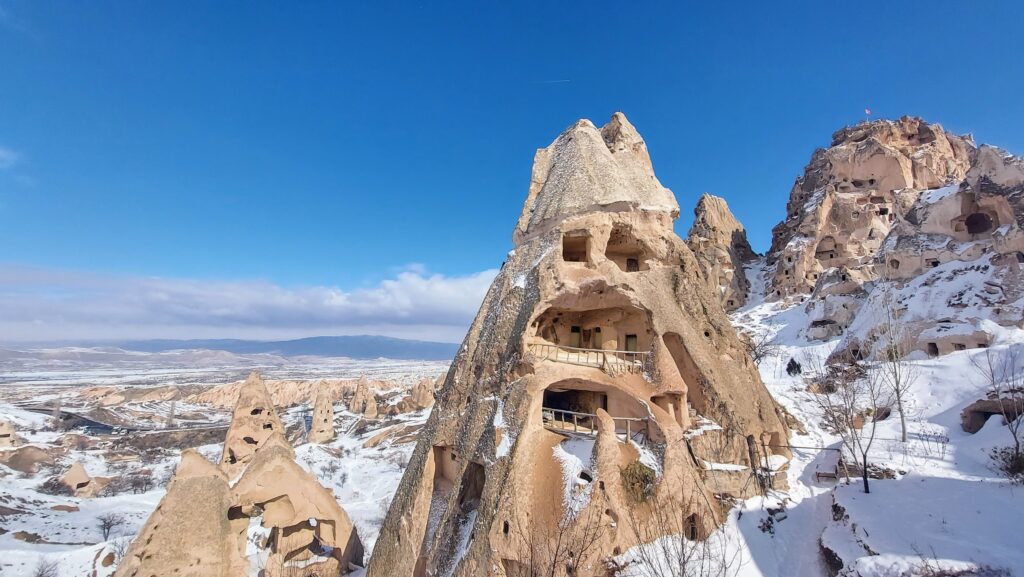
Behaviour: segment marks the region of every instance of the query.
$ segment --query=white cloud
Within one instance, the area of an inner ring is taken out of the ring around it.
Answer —
[[[0,146],[0,170],[5,170],[13,167],[20,161],[20,155],[15,151],[6,147]]]
[[[406,270],[372,288],[347,291],[327,286],[289,288],[263,281],[210,281],[101,275],[60,270],[0,265],[0,342],[55,340],[160,338],[209,338],[218,337],[272,339],[319,335],[370,334],[453,342],[460,342],[497,270],[489,270],[466,276],[428,275],[420,266]]]

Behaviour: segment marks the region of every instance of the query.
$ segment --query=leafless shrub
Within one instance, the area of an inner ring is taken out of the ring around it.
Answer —
[[[762,333],[745,333],[742,341],[749,355],[757,366],[761,365],[762,361],[778,356],[781,347],[775,343],[773,339],[766,331]]]
[[[57,476],[51,476],[36,488],[41,493],[59,496],[72,496],[74,491]]]
[[[1006,569],[987,565],[983,565],[968,569],[956,569],[944,568],[933,549],[930,556],[924,554],[917,546],[913,544],[912,548],[919,557],[920,562],[909,569],[900,573],[898,577],[1013,577],[1013,573]]]
[[[97,523],[103,537],[104,541],[108,540],[113,530],[126,524],[128,522],[123,515],[116,513],[110,512],[97,517]]]
[[[871,469],[868,456],[875,440],[879,415],[884,413],[891,404],[891,393],[877,369],[863,370],[857,361],[850,359],[826,366],[820,357],[807,358],[811,380],[824,384],[818,389],[825,392],[810,392],[805,396],[819,414],[825,427],[840,436],[845,453],[855,460],[860,470],[865,494],[870,492],[869,478]]]
[[[971,361],[977,374],[983,379],[986,398],[998,402],[1003,422],[1011,436],[1012,446],[994,449],[989,453],[996,468],[1013,481],[1017,483],[1024,483],[1024,418],[1024,363],[1018,347],[1001,350],[989,348],[983,353],[972,357]]]
[[[743,565],[742,548],[733,543],[733,539],[724,532],[715,534],[713,538],[707,537],[708,528],[716,525],[710,506],[698,495],[692,494],[683,499],[676,498],[644,508],[631,508],[628,512],[627,521],[633,531],[644,545],[631,549],[633,573],[644,577],[731,577],[737,574]]]
[[[506,561],[505,572],[510,577],[555,577],[561,575],[577,575],[583,569],[597,562],[597,557],[600,553],[596,547],[604,531],[599,507],[593,503],[588,503],[576,514],[566,513],[552,526],[516,526],[513,537],[517,545],[517,560]],[[553,491],[551,507],[556,511],[564,511],[560,496]],[[577,498],[587,498],[582,494]]]
[[[58,577],[59,573],[59,568],[58,563],[54,560],[43,557],[40,557],[32,573],[32,577]]]

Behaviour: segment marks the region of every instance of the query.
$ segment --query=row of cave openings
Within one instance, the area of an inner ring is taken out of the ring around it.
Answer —
[[[644,243],[637,238],[629,226],[618,224],[613,227],[604,249],[604,257],[613,262],[624,272],[636,272],[648,270],[649,266],[647,260],[650,256],[650,252]],[[586,263],[593,264],[592,245],[592,237],[589,231],[585,229],[576,229],[562,233],[562,258],[565,263]]]

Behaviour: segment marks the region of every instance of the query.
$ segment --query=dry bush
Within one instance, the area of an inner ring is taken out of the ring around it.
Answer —
[[[620,472],[622,477],[623,489],[633,502],[640,503],[645,502],[653,493],[657,478],[655,471],[638,461],[634,461],[625,467],[620,469]]]

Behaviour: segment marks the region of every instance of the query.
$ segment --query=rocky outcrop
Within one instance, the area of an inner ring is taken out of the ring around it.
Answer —
[[[312,426],[310,434],[310,441],[316,443],[324,443],[329,442],[335,438],[333,403],[327,393],[318,393],[315,399],[312,418]]]
[[[246,573],[243,553],[233,539],[237,522],[228,518],[233,502],[227,478],[224,473],[194,450],[183,451],[181,460],[163,498],[127,551],[116,572],[114,577],[227,577]]]
[[[365,379],[361,379],[357,385],[354,393],[348,402],[348,410],[353,413],[361,415],[365,418],[370,419],[375,419],[378,415],[377,401],[376,396]]]
[[[90,498],[94,497],[109,483],[110,479],[103,477],[94,477],[90,476],[85,468],[81,463],[76,461],[72,465],[64,474],[61,478],[61,482],[77,497]]]
[[[878,353],[878,344],[898,325],[902,347],[933,355],[986,345],[992,336],[985,324],[1020,326],[1024,308],[1024,284],[1020,268],[1024,260],[1024,238],[1021,234],[1024,171],[1020,160],[990,146],[976,147],[969,136],[956,136],[920,119],[905,117],[895,121],[880,120],[845,128],[834,134],[830,148],[818,150],[790,193],[787,220],[774,228],[772,248],[767,259],[773,273],[767,288],[768,298],[803,304],[810,320],[805,334],[812,339],[842,338],[836,353],[862,357]]]
[[[23,439],[17,435],[14,423],[8,420],[0,419],[0,449],[7,449],[17,447],[23,443]]]
[[[595,540],[591,552],[573,557],[574,574],[589,575],[601,571],[598,558],[633,545],[640,539],[624,521],[631,513],[644,524],[655,511],[671,511],[687,524],[674,530],[698,539],[723,520],[728,504],[717,499],[720,462],[747,475],[771,462],[758,478],[769,479],[787,459],[788,429],[719,303],[719,297],[700,276],[698,260],[672,229],[679,210],[673,194],[656,180],[644,141],[623,115],[617,114],[601,129],[582,119],[536,155],[529,193],[513,235],[515,246],[489,290],[438,395],[377,540],[368,576],[519,574],[532,569],[561,533],[571,541],[590,531]],[[756,491],[757,481],[751,481],[730,494],[742,498]],[[565,573],[564,563],[553,568],[556,575]]]
[[[285,577],[296,574],[339,575],[363,564],[363,547],[351,520],[332,494],[296,463],[294,452],[286,439],[261,379],[254,373],[240,391],[225,452],[235,440],[232,435],[266,430],[253,445],[253,449],[234,461],[222,461],[219,469],[196,452],[185,450],[166,495],[136,538],[114,576],[118,577],[169,577],[218,575],[227,576],[257,574],[267,577]]]
[[[929,124],[918,118],[905,117],[895,121],[879,120],[845,128],[835,133],[829,148],[815,151],[809,164],[793,186],[787,206],[787,219],[773,229],[772,247],[768,255],[768,264],[776,267],[767,292],[769,298],[803,301],[820,284],[826,284],[821,274],[832,269],[846,269],[847,275],[838,277],[841,283],[851,281],[860,286],[877,277],[873,264],[875,255],[895,223],[904,216],[922,192],[962,180],[967,172],[974,146],[969,136],[959,136],[947,133],[938,124]],[[818,336],[833,336],[843,328],[837,324]]]
[[[700,198],[694,210],[694,222],[689,232],[686,242],[695,255],[702,271],[702,275],[713,291],[717,291],[720,296],[720,301],[728,312],[745,304],[750,290],[750,284],[744,272],[744,266],[757,258],[748,241],[744,227],[734,217],[724,199],[705,193]]]
[[[230,426],[226,436],[220,466],[231,479],[235,478],[266,440],[276,433],[284,433],[284,426],[279,419],[264,382],[257,373],[253,371],[239,391]]]

